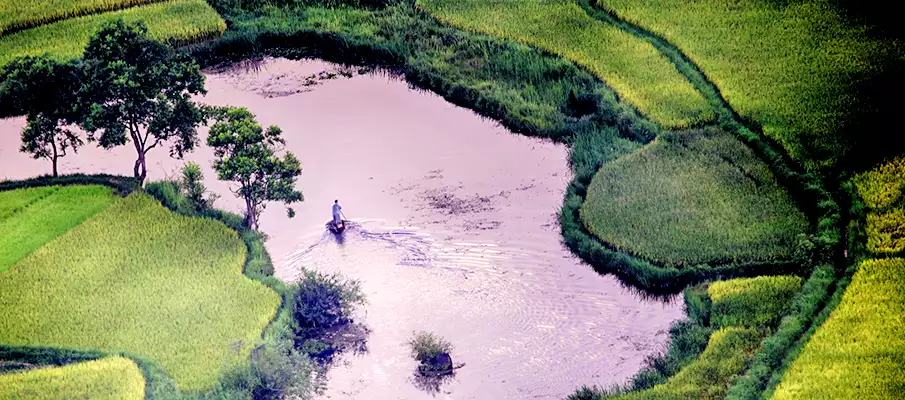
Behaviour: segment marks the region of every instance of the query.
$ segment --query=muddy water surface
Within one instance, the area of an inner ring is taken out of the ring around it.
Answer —
[[[436,96],[411,90],[404,82],[378,75],[354,75],[330,80],[311,80],[310,75],[336,67],[315,61],[268,60],[257,69],[208,73],[206,103],[248,107],[262,123],[281,126],[289,149],[301,159],[304,171],[298,182],[306,197],[292,220],[281,205],[270,205],[260,223],[270,238],[267,244],[282,279],[293,280],[302,266],[327,271],[338,271],[360,280],[368,301],[357,319],[369,332],[363,352],[342,354],[329,372],[323,399],[424,399],[561,399],[583,384],[621,383],[640,368],[645,357],[659,350],[666,342],[668,325],[681,316],[681,305],[644,300],[622,288],[614,277],[598,275],[561,246],[556,216],[569,175],[566,147],[514,134]],[[453,361],[466,364],[452,378],[441,382],[418,379],[406,345],[414,330],[434,331],[454,344]],[[49,162],[32,160],[16,151],[23,119],[0,120],[0,178],[21,179],[49,171]],[[88,147],[62,161],[61,172],[130,174],[135,151],[125,146],[110,152]],[[229,194],[229,185],[217,181],[210,168],[211,152],[204,147],[187,157],[204,165],[208,186],[222,195],[217,206],[238,211],[240,203]],[[334,199],[340,199],[345,215],[356,222],[340,237],[324,231]],[[149,180],[175,174],[181,162],[167,158],[164,150],[150,153]]]

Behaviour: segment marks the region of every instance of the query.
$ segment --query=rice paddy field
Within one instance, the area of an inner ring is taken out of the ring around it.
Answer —
[[[130,7],[162,0],[32,0],[28,1],[6,0],[0,0],[0,36],[9,31],[29,28],[64,19],[95,13]]]
[[[0,192],[0,273],[9,268],[24,257],[109,206],[115,199],[112,189],[101,186],[67,186],[34,188]]]
[[[236,232],[217,221],[176,215],[146,194],[135,193],[116,201],[104,210],[28,255],[0,275],[0,343],[127,352],[158,361],[180,390],[194,392],[210,389],[217,381],[224,369],[247,360],[251,345],[256,342],[280,305],[280,297],[270,289],[242,275],[246,247]]]
[[[139,368],[133,361],[122,357],[113,357],[58,367],[44,368],[0,375],[0,398],[14,400],[52,400],[75,399],[122,400],[140,400],[145,398],[145,381]]]
[[[128,22],[143,22],[147,25],[149,34],[152,38],[176,44],[184,44],[199,41],[220,35],[226,28],[225,21],[203,0],[171,0],[163,2],[129,8],[123,10],[83,16],[44,25],[0,37],[0,65],[4,65],[16,57],[28,55],[37,55],[48,53],[51,57],[61,60],[79,58],[91,37],[104,22],[121,18]]]
[[[769,170],[748,148],[732,137],[718,132],[703,131],[693,134],[662,136],[643,149],[602,166],[590,184],[586,200],[581,209],[581,218],[590,231],[605,242],[618,249],[667,266],[686,267],[702,263],[727,263],[761,261],[779,261],[791,259],[798,234],[806,232],[808,228],[807,220]]]
[[[718,327],[737,326],[753,327],[770,326],[778,322],[777,318],[795,294],[801,288],[802,278],[795,276],[763,276],[752,278],[746,278],[715,282],[709,285],[708,290],[712,303],[711,314],[711,324]]]
[[[713,114],[707,102],[663,55],[650,44],[615,27],[601,22],[589,16],[581,7],[571,0],[499,0],[477,1],[442,0],[418,0],[418,5],[440,20],[460,28],[493,35],[533,45],[572,60],[594,72],[623,99],[654,120],[668,127],[683,127],[712,120]]]
[[[868,250],[879,255],[894,255],[903,253],[905,249],[905,198],[902,194],[905,189],[905,157],[899,157],[873,170],[858,175],[854,180],[858,192],[868,209],[867,220]]]
[[[865,260],[859,267],[838,306],[823,325],[819,328],[787,371],[772,397],[776,400],[798,399],[900,399],[905,382],[901,374],[905,369],[905,304],[902,300],[905,296],[905,259],[899,258]]]
[[[792,2],[748,0],[598,0],[599,5],[624,19],[662,36],[682,50],[718,86],[726,100],[742,115],[762,125],[765,133],[781,142],[793,158],[810,168],[833,166],[845,151],[850,140],[842,131],[853,124],[849,114],[857,108],[858,101],[852,87],[876,74],[905,50],[901,43],[877,39],[867,35],[865,27],[850,23],[829,0]]]

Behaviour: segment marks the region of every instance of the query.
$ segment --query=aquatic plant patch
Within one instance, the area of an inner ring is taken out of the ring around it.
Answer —
[[[801,287],[801,278],[796,276],[763,276],[752,278],[746,278],[715,282],[709,285],[708,290],[712,303],[710,318],[710,323],[715,327],[738,326],[752,327],[771,326],[776,323],[790,300]]]
[[[47,53],[55,59],[66,60],[80,57],[90,38],[103,23],[120,18],[129,23],[141,21],[147,25],[149,35],[154,39],[176,44],[185,44],[199,41],[220,35],[226,28],[225,21],[203,0],[170,0],[165,2],[129,8],[124,10],[74,18],[49,24],[0,37],[0,65],[4,65],[16,57],[27,55],[38,55]]]
[[[281,303],[279,296],[267,287],[242,275],[247,249],[235,232],[218,221],[177,215],[146,194],[133,193],[29,255],[4,274],[0,282],[3,299],[0,303],[0,343],[128,352],[158,361],[180,390],[191,392],[204,391],[216,384],[224,369],[247,362],[251,345],[256,342]]]
[[[95,13],[130,7],[165,0],[40,0],[34,1],[0,0],[0,37],[11,30],[19,30],[29,28],[64,19]]]
[[[866,260],[860,265],[838,306],[823,325],[819,328],[786,372],[771,399],[841,399],[854,398],[893,399],[900,398],[905,382],[902,372],[905,367],[905,305],[902,301],[905,296],[905,258]]]
[[[123,357],[113,357],[89,361],[58,367],[40,368],[28,371],[5,374],[0,374],[0,398],[7,399],[59,400],[67,399],[130,400],[140,400],[145,398],[145,380],[138,366],[132,361]]]
[[[846,137],[843,130],[854,127],[853,114],[860,102],[853,89],[899,57],[905,49],[902,44],[873,38],[867,34],[867,28],[849,22],[831,1],[783,2],[751,0],[597,0],[600,6],[629,21],[660,35],[683,51],[718,86],[726,100],[743,116],[759,123],[767,135],[779,141],[795,159],[811,168],[835,165],[853,142],[853,137]]]
[[[597,21],[571,0],[506,0],[488,1],[418,0],[418,5],[442,21],[461,28],[489,34],[534,45],[574,61],[594,72],[624,100],[659,123],[672,127],[683,127],[710,120],[714,116],[707,102],[662,54],[648,43],[613,26]]]
[[[744,145],[727,134],[715,131],[702,131],[692,134],[662,136],[643,149],[603,165],[594,177],[588,189],[587,199],[581,208],[581,219],[591,233],[616,248],[669,267],[685,267],[703,263],[734,263],[793,260],[798,235],[807,231],[809,223],[784,189],[779,186],[769,169]]]
[[[5,208],[13,212],[5,218],[0,218],[0,273],[11,267],[24,257],[109,206],[116,198],[111,188],[95,185],[93,186],[73,186],[46,188],[32,188],[0,192],[0,214]],[[24,200],[38,199],[25,207],[21,206]]]

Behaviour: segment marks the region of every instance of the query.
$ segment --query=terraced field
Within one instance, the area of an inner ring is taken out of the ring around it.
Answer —
[[[40,247],[109,206],[115,199],[112,189],[101,186],[67,186],[26,189],[0,192],[0,273],[12,266],[17,262]]]
[[[13,0],[0,0],[0,36],[12,31],[25,29],[64,19],[85,15],[156,2],[164,0],[31,0],[26,2]]]
[[[464,29],[490,34],[534,45],[577,62],[595,73],[626,101],[661,124],[672,127],[684,127],[710,120],[714,116],[706,101],[684,78],[668,60],[651,45],[615,27],[600,22],[592,18],[572,0],[501,0],[479,1],[439,0],[419,0],[417,4],[441,20]]]
[[[796,207],[784,189],[780,187],[765,164],[740,142],[721,132],[702,132],[697,134],[662,137],[642,150],[603,165],[592,181],[580,213],[584,223],[595,235],[616,248],[668,266],[682,267],[711,262],[728,263],[787,260],[792,258],[797,235],[806,232],[808,227],[806,218]]]
[[[718,87],[725,98],[740,114],[762,125],[765,133],[781,142],[797,161],[811,168],[835,165],[854,140],[845,132],[854,127],[853,113],[858,109],[857,86],[879,72],[905,50],[902,44],[874,38],[866,33],[867,28],[848,22],[831,1],[783,2],[752,0],[597,0],[600,6],[627,20],[664,37],[697,64]]]
[[[118,200],[95,216],[59,236],[0,274],[0,292],[4,293],[0,307],[0,343],[11,345],[29,345],[110,351],[125,351],[158,361],[181,390],[192,392],[207,390],[215,384],[225,368],[247,360],[250,346],[255,342],[280,305],[280,298],[275,292],[241,274],[247,249],[234,231],[217,221],[175,215],[146,194],[135,193],[126,198]]]
[[[140,400],[145,398],[145,381],[137,365],[131,360],[121,357],[113,357],[58,367],[44,368],[8,374],[0,374],[0,398],[7,399],[59,400],[68,399],[129,400]]]
[[[52,57],[60,60],[78,58],[82,53],[90,38],[102,24],[108,21],[122,18],[127,22],[143,22],[147,25],[149,34],[152,38],[176,44],[185,44],[217,36],[224,32],[226,28],[225,21],[203,0],[170,0],[158,3],[129,8],[123,10],[83,16],[44,25],[0,37],[0,65],[4,65],[16,57],[48,53]]]

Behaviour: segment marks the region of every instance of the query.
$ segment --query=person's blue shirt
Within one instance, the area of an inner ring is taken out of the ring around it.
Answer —
[[[332,208],[332,212],[334,221],[338,223],[340,220],[341,211],[342,207],[337,203],[334,203],[333,207]]]

